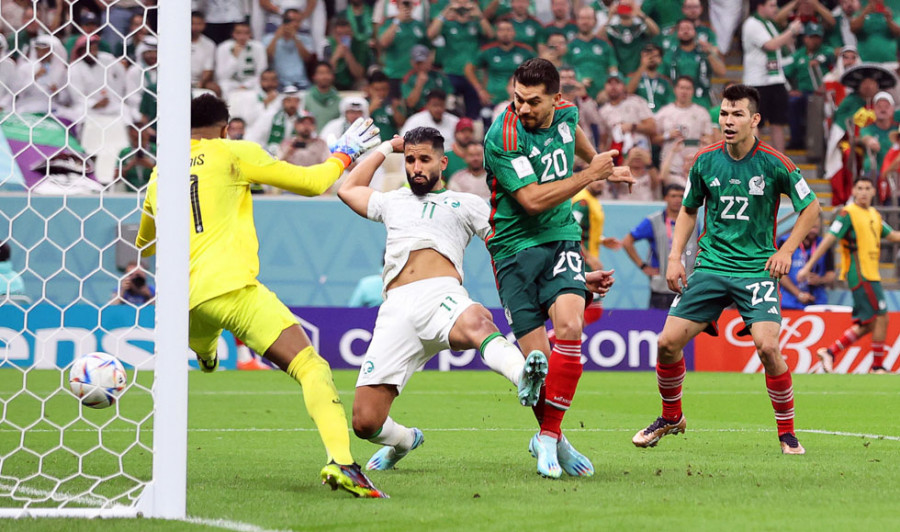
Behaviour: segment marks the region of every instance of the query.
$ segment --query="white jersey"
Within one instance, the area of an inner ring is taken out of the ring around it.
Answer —
[[[367,219],[384,223],[387,233],[383,275],[383,284],[386,288],[403,269],[411,252],[423,249],[433,249],[451,261],[462,279],[464,251],[474,234],[483,240],[490,231],[488,205],[484,200],[472,194],[449,191],[429,193],[422,197],[417,196],[407,187],[385,193],[374,191],[367,206]]]

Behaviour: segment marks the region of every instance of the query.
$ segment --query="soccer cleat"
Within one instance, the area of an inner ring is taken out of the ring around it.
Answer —
[[[575,449],[568,441],[564,435],[561,435],[560,439],[557,443],[557,455],[559,464],[566,473],[571,476],[581,476],[588,477],[594,475],[594,468],[590,460]]]
[[[396,463],[410,452],[420,446],[424,441],[424,436],[421,430],[417,428],[412,428],[414,435],[414,440],[410,449],[404,452],[397,451],[395,447],[391,446],[384,446],[373,455],[371,459],[367,462],[366,470],[388,470],[393,469]]]
[[[869,373],[872,374],[889,374],[890,372],[883,366],[874,366],[869,369]]]
[[[787,433],[780,436],[779,437],[783,454],[800,455],[805,454],[805,450],[793,433]]]
[[[823,371],[826,373],[833,373],[833,369],[834,355],[828,348],[821,348],[817,350],[817,357],[821,360]]]
[[[526,359],[519,381],[517,394],[520,403],[524,406],[534,406],[539,399],[541,388],[543,385],[548,372],[548,362],[546,357],[540,350],[535,350],[530,353]]]
[[[210,373],[215,372],[218,368],[219,364],[219,360],[216,352],[211,360],[207,360],[203,358],[198,354],[197,357],[197,361],[200,368],[204,373]]]
[[[352,494],[356,497],[369,498],[390,498],[387,494],[376,488],[361,470],[359,466],[355,463],[348,465],[342,465],[331,462],[321,470],[320,475],[323,484],[327,484],[331,486],[332,490],[342,489]]]
[[[686,420],[684,415],[682,414],[679,420],[673,423],[660,416],[650,425],[646,428],[638,432],[633,438],[632,443],[639,447],[654,447],[663,436],[670,434],[677,434],[685,432],[686,426]]]
[[[557,457],[557,440],[551,436],[541,435],[539,431],[538,433],[534,435],[529,444],[529,451],[537,460],[537,470],[539,474],[547,478],[560,478],[562,470]]]

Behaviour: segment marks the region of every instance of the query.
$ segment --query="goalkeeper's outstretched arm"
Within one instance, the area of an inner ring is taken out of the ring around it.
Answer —
[[[377,148],[351,172],[338,191],[339,198],[360,216],[367,217],[369,199],[373,191],[369,186],[373,176],[389,154],[393,152],[403,152],[404,142],[401,137],[395,137],[390,141],[384,142]]]

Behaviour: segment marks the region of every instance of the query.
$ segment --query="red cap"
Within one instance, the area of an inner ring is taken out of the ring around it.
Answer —
[[[633,6],[629,4],[619,4],[616,11],[618,15],[632,15],[633,11]]]
[[[460,118],[455,128],[455,131],[460,131],[466,129],[474,129],[474,125],[472,119],[466,117],[462,117],[464,118]]]

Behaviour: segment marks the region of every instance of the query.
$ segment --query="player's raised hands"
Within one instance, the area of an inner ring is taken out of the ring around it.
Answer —
[[[335,140],[329,139],[328,143],[331,153],[342,153],[346,155],[350,158],[351,163],[359,158],[362,154],[380,144],[379,130],[374,124],[371,118],[366,119],[358,118],[340,137]]]
[[[765,268],[773,279],[779,279],[790,271],[792,260],[792,255],[782,248],[772,255],[767,261]]]
[[[669,257],[666,273],[666,280],[669,289],[678,294],[682,294],[683,287],[687,288],[687,277],[684,266],[679,257]]]

